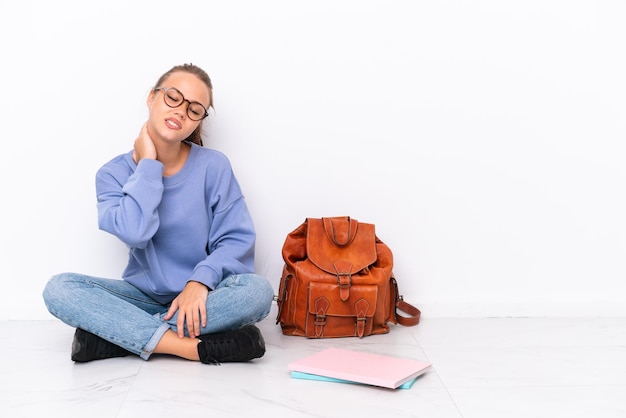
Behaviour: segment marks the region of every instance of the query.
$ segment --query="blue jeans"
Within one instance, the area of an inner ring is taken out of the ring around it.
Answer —
[[[177,331],[177,322],[178,311],[168,322],[163,319],[170,307],[157,302],[132,285],[123,280],[100,278],[74,273],[62,273],[51,278],[43,291],[43,298],[50,313],[68,325],[86,330],[127,350],[138,355],[144,360],[148,359],[167,330]],[[267,279],[255,274],[243,274],[226,277],[215,289],[210,292],[207,301],[207,326],[201,329],[201,334],[213,333],[238,328],[261,321],[269,314],[273,297],[273,290]]]

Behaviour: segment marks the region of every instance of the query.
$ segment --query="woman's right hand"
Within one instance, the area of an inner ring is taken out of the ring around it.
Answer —
[[[132,155],[133,160],[137,163],[143,158],[156,159],[157,155],[156,149],[147,129],[147,121],[142,127],[139,135],[136,139],[134,143],[134,147]]]

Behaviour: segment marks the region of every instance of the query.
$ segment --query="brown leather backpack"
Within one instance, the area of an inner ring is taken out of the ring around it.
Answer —
[[[421,313],[419,309],[404,301],[398,292],[398,286],[393,274],[393,258],[391,250],[375,235],[375,225],[361,222],[345,217],[307,218],[304,223],[287,235],[282,251],[282,255],[285,263],[279,287],[277,324],[280,323],[283,334],[313,338],[322,338],[360,336],[389,333],[389,322],[406,326],[418,325]],[[398,311],[403,312],[409,316],[401,316]]]

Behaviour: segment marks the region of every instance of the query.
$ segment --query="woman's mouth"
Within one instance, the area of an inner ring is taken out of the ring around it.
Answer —
[[[165,124],[170,128],[173,129],[177,129],[177,130],[182,128],[182,126],[178,120],[171,118],[169,118],[165,120]]]

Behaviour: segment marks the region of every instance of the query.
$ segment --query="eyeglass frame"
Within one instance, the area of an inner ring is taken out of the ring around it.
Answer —
[[[199,102],[195,101],[192,102],[186,99],[180,90],[174,87],[158,87],[154,89],[155,92],[163,89],[164,96],[163,100],[166,105],[171,108],[177,108],[181,106],[185,102],[189,103],[186,109],[186,113],[189,118],[194,121],[201,121],[209,116],[208,110]],[[182,100],[180,104],[176,106],[172,106],[168,104],[165,98],[166,92],[169,90],[173,90],[179,93],[182,98]],[[189,111],[191,103],[200,105],[204,110],[204,114],[201,118],[197,120],[193,118],[189,115]]]

